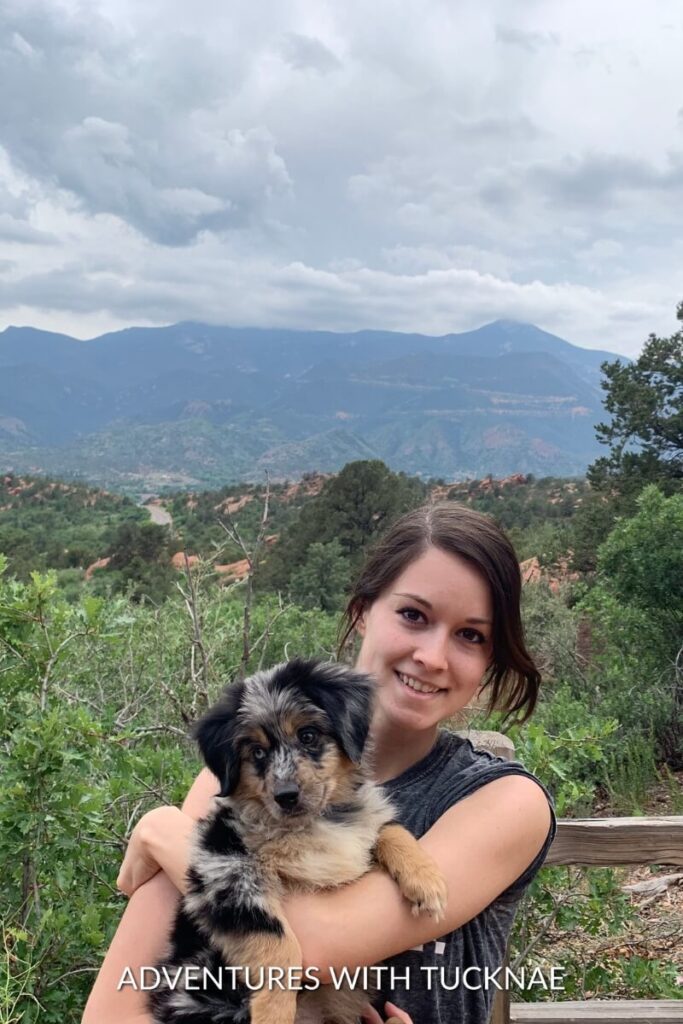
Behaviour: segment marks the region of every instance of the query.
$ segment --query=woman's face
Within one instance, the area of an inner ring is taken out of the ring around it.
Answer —
[[[413,561],[364,613],[357,627],[363,641],[356,667],[374,676],[378,684],[378,711],[387,724],[418,730],[427,729],[464,708],[476,693],[492,657],[493,610],[489,586],[475,567],[459,557],[430,546],[425,553]]]

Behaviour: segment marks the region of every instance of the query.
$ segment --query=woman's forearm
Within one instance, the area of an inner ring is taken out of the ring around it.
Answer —
[[[119,886],[126,892],[132,892],[132,896],[100,970],[83,1015],[82,1024],[151,1024],[151,1016],[146,1012],[147,998],[141,987],[141,968],[152,968],[164,952],[180,891],[184,888],[189,855],[189,838],[196,821],[174,807],[160,807],[144,816],[134,829],[119,877]]]
[[[182,893],[186,891],[186,875],[189,862],[190,838],[196,824],[195,820],[176,807],[160,807],[150,817],[143,835],[146,848],[149,854],[156,862],[178,891]]]
[[[174,806],[162,806],[148,812],[140,819],[131,834],[117,881],[118,888],[126,895],[131,896],[161,869],[178,891],[184,891],[185,877],[189,861],[190,842],[195,820]]]
[[[135,843],[133,834],[119,877],[119,885],[131,898],[96,979],[82,1019],[84,1024],[151,1024],[145,993],[127,981],[137,978],[141,966],[153,966],[164,953],[189,861],[189,838],[196,820],[206,814],[219,787],[218,780],[205,768],[197,778],[184,802],[182,812],[175,808],[159,808],[145,816],[134,831],[141,827]]]
[[[141,968],[154,966],[164,953],[179,896],[177,891],[162,871],[141,887],[131,898],[104,960],[82,1017],[82,1024],[152,1024],[152,1018],[147,1012],[147,996],[140,986]]]

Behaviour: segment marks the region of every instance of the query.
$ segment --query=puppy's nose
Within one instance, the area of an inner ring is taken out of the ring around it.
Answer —
[[[273,794],[275,800],[283,810],[293,810],[296,806],[298,802],[299,792],[299,786],[294,782],[282,782],[275,786]]]

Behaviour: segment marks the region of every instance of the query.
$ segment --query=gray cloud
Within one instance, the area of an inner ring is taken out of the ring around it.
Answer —
[[[186,244],[202,230],[222,230],[248,223],[256,207],[266,201],[269,191],[287,190],[290,182],[284,162],[276,153],[272,137],[266,129],[230,130],[223,134],[192,131],[190,126],[170,126],[153,141],[133,136],[126,126],[90,116],[66,131],[55,149],[54,158],[60,184],[74,192],[93,211],[99,210],[117,214],[155,240],[165,244]]]
[[[460,136],[469,140],[479,140],[495,144],[504,141],[516,141],[524,143],[528,143],[541,137],[545,134],[528,116],[524,115],[509,117],[490,115],[478,118],[472,118],[460,117],[456,115],[453,121],[454,131]]]
[[[579,159],[570,157],[553,166],[549,165],[532,168],[529,176],[555,200],[598,207],[622,192],[675,192],[683,189],[683,151],[669,154],[668,167],[661,169],[643,159],[639,159],[617,154],[590,154]]]
[[[183,250],[164,248],[152,267],[147,266],[149,243],[140,242],[128,251],[127,263],[119,255],[107,264],[106,251],[110,247],[114,223],[102,225],[102,234],[88,258],[49,270],[0,279],[0,309],[35,308],[62,329],[63,314],[88,316],[95,308],[104,316],[100,330],[132,322],[154,323],[190,319],[219,323],[286,326],[351,330],[371,326],[441,334],[503,316],[535,322],[562,335],[622,351],[626,332],[642,342],[655,321],[669,327],[674,311],[654,297],[622,297],[618,291],[557,282],[551,285],[535,280],[520,284],[490,257],[487,271],[477,269],[486,254],[452,250],[441,260],[439,251],[395,253],[390,270],[370,269],[364,266],[321,270],[298,260],[282,266],[255,253],[247,255],[248,239],[225,249],[207,237],[193,248],[189,263]],[[453,269],[453,261],[470,267]],[[602,257],[614,258],[610,248]]]
[[[524,30],[508,26],[497,26],[495,35],[497,41],[507,45],[519,47],[529,52],[534,53],[545,47],[561,45],[559,34],[551,32],[545,33]]]
[[[58,243],[56,237],[47,232],[41,231],[31,226],[27,221],[17,219],[6,213],[0,213],[0,240],[7,242],[15,242],[36,245],[50,245]]]
[[[4,273],[0,298],[5,317],[81,334],[132,323],[184,319],[320,327],[378,327],[441,331],[470,327],[497,316],[529,319],[578,341],[632,353],[650,329],[666,331],[681,290],[682,239],[680,100],[671,88],[680,62],[678,35],[615,0],[603,4],[488,0],[476,7],[406,0],[398,19],[390,0],[277,4],[272,0],[201,0],[189,6],[181,0],[0,0],[0,239]],[[672,20],[677,21],[675,0],[660,0]]]
[[[215,105],[237,88],[244,58],[231,62],[204,38],[162,34],[150,41],[133,40],[95,12],[82,7],[71,17],[52,3],[24,0],[0,12],[0,37],[9,40],[0,53],[0,89],[5,99],[0,116],[1,137],[16,166],[46,183],[51,182],[74,193],[89,211],[115,213],[158,242],[175,245],[190,242],[202,229],[223,230],[261,218],[273,194],[287,193],[291,180],[270,132],[260,124],[244,127],[231,122]]]
[[[291,67],[298,70],[305,69],[312,69],[322,74],[337,70],[341,67],[341,62],[329,48],[320,40],[316,38],[295,33],[288,33],[283,39],[281,49],[284,58]]]

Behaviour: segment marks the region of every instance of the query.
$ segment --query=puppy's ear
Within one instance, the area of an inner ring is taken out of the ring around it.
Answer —
[[[221,787],[219,795],[223,797],[228,796],[234,791],[239,781],[240,771],[240,758],[235,739],[236,713],[242,701],[244,689],[243,683],[239,682],[230,685],[221,699],[194,725],[193,732],[207,766],[219,780]]]
[[[338,664],[318,664],[307,668],[303,675],[307,677],[304,689],[309,699],[323,710],[342,749],[348,758],[356,764],[360,763],[369,730],[373,706],[374,684],[369,677]]]

